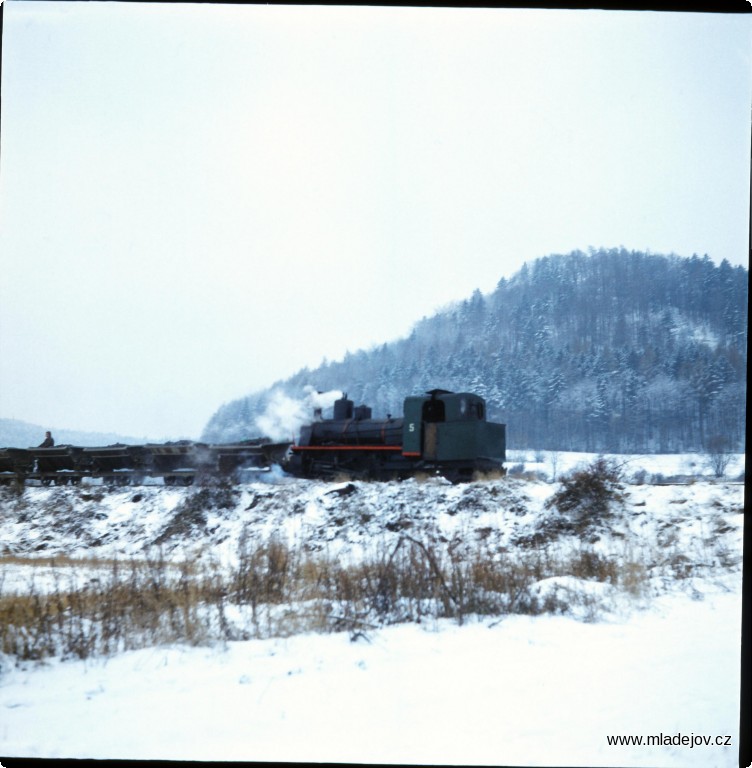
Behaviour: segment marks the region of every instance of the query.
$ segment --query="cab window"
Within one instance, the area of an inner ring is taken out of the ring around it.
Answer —
[[[423,404],[423,421],[428,422],[441,422],[445,421],[445,406],[443,401],[434,399],[432,399]]]

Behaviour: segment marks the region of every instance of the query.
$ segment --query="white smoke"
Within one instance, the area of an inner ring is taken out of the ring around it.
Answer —
[[[303,389],[306,393],[303,399],[297,399],[290,397],[280,390],[274,390],[264,413],[256,419],[255,425],[259,433],[270,438],[276,442],[293,441],[297,442],[300,427],[313,421],[315,408],[325,409],[331,407],[337,399],[342,396],[341,391],[335,390],[321,393],[311,386],[307,386]]]
[[[308,385],[303,388],[306,393],[305,402],[308,408],[312,409],[319,408],[323,410],[332,407],[337,399],[341,398],[344,394],[339,390],[332,390],[325,392],[319,392],[313,387]]]

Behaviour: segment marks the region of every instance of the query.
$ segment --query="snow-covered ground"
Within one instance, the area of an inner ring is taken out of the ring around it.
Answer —
[[[738,741],[743,485],[702,478],[690,485],[627,484],[607,530],[582,542],[564,537],[554,545],[562,552],[582,547],[627,561],[654,562],[639,593],[618,592],[611,584],[560,575],[533,585],[540,595],[555,592],[572,609],[561,614],[468,617],[462,626],[448,618],[374,629],[365,636],[337,633],[215,643],[209,647],[167,646],[130,651],[108,658],[17,664],[0,658],[0,756],[439,764],[736,766]],[[148,486],[108,491],[98,486],[29,488],[19,497],[6,490],[0,497],[0,537],[6,564],[0,565],[1,593],[43,590],[55,582],[94,578],[97,566],[30,566],[26,558],[138,558],[158,545],[165,556],[233,565],[241,541],[274,537],[351,562],[392,545],[405,530],[417,538],[468,545],[479,540],[510,557],[533,542],[553,513],[544,505],[557,486],[541,479],[516,477],[452,486],[438,479],[392,483],[320,483],[273,477],[233,489],[232,505],[214,503],[187,528],[176,525],[176,513],[201,490]],[[696,457],[632,457],[628,473],[686,474]],[[558,474],[593,457],[561,454],[555,458]],[[525,469],[551,474],[551,459],[530,454]],[[609,737],[642,737],[643,745],[609,745]],[[597,611],[581,609],[583,594],[597,596]],[[742,472],[742,456],[727,475]]]
[[[236,642],[222,648],[159,648],[129,652],[108,660],[58,663],[7,672],[0,688],[0,754],[49,757],[332,762],[418,764],[735,766],[738,740],[739,597],[733,594],[718,594],[699,602],[683,597],[662,600],[627,621],[584,623],[565,617],[512,617],[460,627],[445,621],[432,626],[406,625],[379,630],[368,641],[350,642],[346,634],[297,636],[285,639]],[[661,735],[731,736],[731,746],[608,746],[607,737]]]

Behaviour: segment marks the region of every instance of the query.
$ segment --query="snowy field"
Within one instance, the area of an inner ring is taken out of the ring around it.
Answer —
[[[739,596],[718,593],[698,602],[681,596],[665,599],[625,621],[584,623],[565,617],[512,617],[460,627],[445,621],[429,627],[406,625],[379,630],[368,641],[350,642],[346,635],[306,635],[283,639],[231,643],[221,648],[158,648],[131,652],[103,661],[52,663],[39,668],[13,669],[4,675],[0,689],[0,753],[10,755],[93,758],[334,762],[415,764],[717,766],[736,766],[738,733]],[[608,746],[609,735],[731,736],[731,746]]]
[[[627,477],[641,470],[670,477],[694,471],[701,476],[691,485],[626,484],[608,532],[588,542],[557,540],[555,548],[585,547],[609,557],[667,558],[654,568],[641,594],[620,593],[607,583],[560,575],[533,585],[538,594],[557,593],[572,608],[555,614],[467,617],[462,626],[449,618],[376,628],[359,637],[347,632],[217,642],[203,648],[174,645],[133,650],[105,658],[18,663],[0,656],[0,755],[55,758],[287,761],[413,764],[684,766],[736,766],[738,757],[741,584],[740,566],[744,486],[711,478],[700,457],[631,457]],[[0,498],[0,535],[6,560],[0,571],[2,594],[44,591],[55,583],[96,578],[94,563],[71,570],[58,565],[30,566],[30,559],[57,557],[139,558],[158,542],[166,557],[233,564],[240,538],[276,536],[355,562],[375,547],[390,547],[403,530],[451,543],[483,540],[496,550],[513,554],[552,514],[544,504],[558,486],[543,479],[512,477],[452,487],[438,479],[397,483],[319,483],[273,477],[237,488],[234,507],[208,510],[199,528],[177,532],[174,513],[196,490],[149,486],[109,491],[95,486],[27,489],[21,498],[5,491]],[[552,475],[550,456],[514,456],[529,471]],[[555,458],[558,475],[594,457],[563,453]],[[609,744],[609,737],[631,737],[644,743]],[[597,596],[597,612],[579,600],[583,595]],[[726,474],[734,478],[744,469],[741,456]],[[683,563],[683,576],[674,578],[677,562]]]

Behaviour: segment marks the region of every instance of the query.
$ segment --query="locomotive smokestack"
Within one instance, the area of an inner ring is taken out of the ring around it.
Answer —
[[[353,412],[354,404],[352,400],[348,399],[345,392],[342,397],[334,402],[334,414],[333,418],[336,420],[349,420],[353,418]]]

